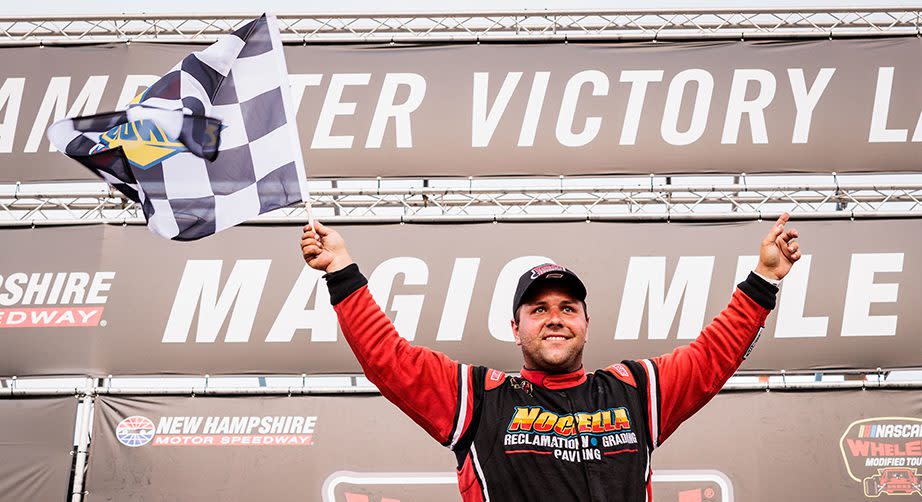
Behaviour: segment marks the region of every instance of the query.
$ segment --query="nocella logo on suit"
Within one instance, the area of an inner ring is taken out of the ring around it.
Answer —
[[[101,271],[96,273],[82,272],[16,272],[0,276],[0,328],[61,327],[85,327],[106,326],[107,322],[102,317],[115,272]]]
[[[153,446],[312,446],[314,442],[314,434],[317,422],[317,416],[160,416],[156,424],[150,418],[134,415],[121,420],[115,430],[116,437],[121,444],[130,447],[141,447],[149,444]]]

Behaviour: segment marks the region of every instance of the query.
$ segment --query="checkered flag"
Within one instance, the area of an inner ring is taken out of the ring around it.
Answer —
[[[83,164],[129,198],[141,204],[149,229],[158,234],[174,240],[195,240],[240,223],[266,212],[308,200],[304,165],[289,92],[288,75],[275,17],[263,15],[203,50],[189,55],[130,104],[128,110],[58,121],[48,129],[49,140],[61,151]]]

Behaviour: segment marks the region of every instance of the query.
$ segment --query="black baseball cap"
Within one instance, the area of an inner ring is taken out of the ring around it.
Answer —
[[[587,295],[587,291],[584,285],[577,275],[564,267],[550,263],[546,263],[534,267],[524,273],[520,278],[513,299],[513,317],[521,305],[528,292],[532,290],[535,285],[552,281],[559,281],[569,286],[577,299],[584,302]]]

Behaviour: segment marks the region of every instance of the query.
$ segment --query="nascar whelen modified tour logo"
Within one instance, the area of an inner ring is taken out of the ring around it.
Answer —
[[[106,326],[106,321],[102,318],[109,291],[116,273],[108,270],[94,273],[82,272],[14,272],[0,277],[0,328],[59,327],[85,327]]]
[[[896,495],[913,495],[922,497],[922,419],[899,417],[880,417],[856,421],[849,426],[840,440],[840,446],[850,478],[861,484],[865,496],[871,498]]]
[[[154,446],[310,446],[314,444],[314,433],[317,422],[317,416],[161,416],[155,425],[154,420],[141,416],[130,416],[120,421],[115,430],[116,437],[121,444],[131,447],[138,447],[150,444]]]

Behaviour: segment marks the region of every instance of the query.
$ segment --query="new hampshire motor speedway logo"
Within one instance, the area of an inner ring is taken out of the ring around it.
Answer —
[[[121,444],[130,447],[140,447],[150,444],[154,446],[312,446],[314,442],[314,433],[317,421],[317,416],[161,416],[156,423],[147,417],[135,415],[125,418],[119,422],[115,429],[115,436]]]
[[[126,446],[133,447],[137,447],[145,445],[149,443],[153,437],[155,428],[153,422],[148,418],[141,416],[131,416],[122,420],[116,427],[116,436],[119,442]]]
[[[903,417],[879,417],[855,421],[847,428],[840,441],[840,447],[849,476],[860,485],[865,497],[874,498],[897,495],[922,497],[922,419]]]
[[[71,327],[105,327],[107,323],[103,316],[112,282],[117,274],[113,271],[86,272],[82,271],[54,271],[30,272],[20,271],[0,275],[0,328],[48,328]]]

